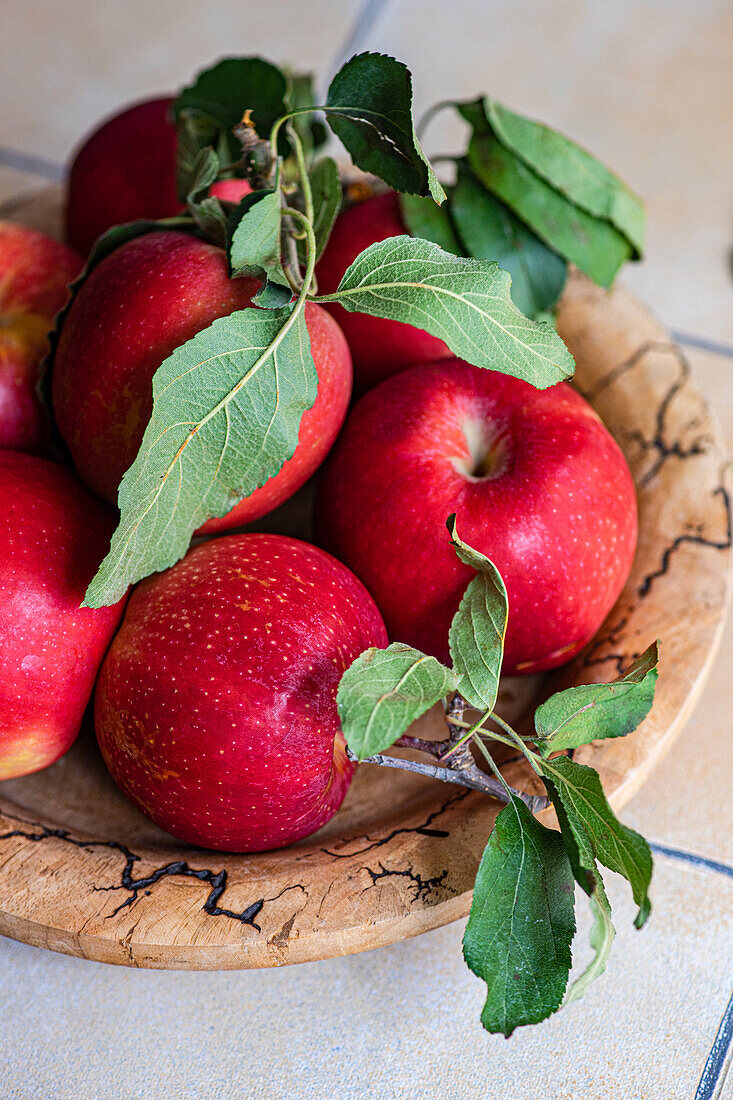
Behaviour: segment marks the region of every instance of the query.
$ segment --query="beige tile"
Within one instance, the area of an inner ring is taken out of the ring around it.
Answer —
[[[189,974],[126,970],[59,956],[0,939],[0,997],[7,1026],[0,1029],[0,1066],[5,1058],[3,1099],[106,1100],[235,1097],[239,1100],[309,1100],[313,1098],[403,1100],[680,1100],[692,1097],[729,995],[729,974],[733,961],[733,880],[668,859],[659,858],[652,918],[641,934],[632,928],[634,910],[626,883],[610,875],[609,892],[618,933],[606,972],[582,1000],[536,1028],[521,1029],[509,1040],[484,1034],[478,1022],[485,986],[466,970],[460,955],[461,923],[370,953],[278,970]],[[589,956],[587,908],[579,901],[578,963],[583,964]]]
[[[30,197],[41,190],[46,185],[44,181],[34,174],[17,171],[13,169],[0,166],[0,218],[12,218],[14,208],[16,203]]]
[[[177,88],[197,70],[224,54],[259,54],[304,70],[327,71],[351,23],[357,5],[331,0],[306,5],[298,0],[268,0],[267,4],[235,0],[221,0],[209,5],[190,0],[127,0],[122,4],[99,3],[95,0],[7,0],[0,7],[0,32],[6,48],[0,74],[0,93],[4,107],[0,124],[0,143],[63,160],[84,132],[97,120],[127,101]]]
[[[641,294],[668,324],[733,342],[733,289],[727,257],[733,244],[731,185],[733,174],[733,6],[726,0],[617,0],[613,3],[561,0],[549,4],[534,0],[461,0],[448,5],[442,0],[401,0],[365,39],[365,47],[389,50],[406,61],[414,71],[417,103],[422,107],[439,99],[469,97],[486,90],[516,108],[546,120],[596,152],[647,199],[649,215],[647,260],[627,268],[624,280]],[[446,115],[429,131],[427,146],[431,152],[451,148],[457,132]]]
[[[544,4],[537,0],[457,0],[392,0],[383,7],[355,48],[384,49],[406,60],[414,71],[418,108],[444,97],[465,97],[486,89],[519,109],[544,118],[589,146],[627,178],[649,201],[648,259],[627,269],[625,278],[670,325],[733,342],[733,292],[727,257],[733,238],[730,199],[733,153],[730,136],[733,95],[733,7],[725,0],[685,3],[680,0],[623,0],[612,5],[575,0]],[[99,4],[93,0],[29,2],[7,0],[0,12],[2,39],[12,44],[0,73],[0,90],[5,108],[0,123],[0,143],[61,160],[93,122],[129,99],[176,87],[195,70],[222,53],[256,52],[327,74],[363,5],[326,0],[308,6],[295,0],[272,0],[267,5],[226,0],[207,6],[188,0],[130,0],[124,5]],[[445,116],[428,135],[432,151],[449,147],[457,132]]]

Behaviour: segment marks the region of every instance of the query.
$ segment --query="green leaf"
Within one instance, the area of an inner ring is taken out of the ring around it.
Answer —
[[[567,1004],[583,997],[589,987],[605,970],[607,962],[615,936],[615,931],[612,921],[611,908],[600,875],[596,874],[595,886],[590,896],[589,901],[593,921],[590,934],[590,942],[594,955],[589,965],[572,983],[567,992],[564,1003]]]
[[[658,643],[654,642],[621,676],[610,683],[583,685],[567,689],[553,695],[535,711],[535,726],[538,737],[537,746],[541,755],[548,756],[555,751],[572,749],[596,740],[624,736],[636,729],[651,710],[658,673]]]
[[[481,136],[474,133],[468,148],[468,161],[472,170],[482,183],[505,203],[548,245],[566,259],[574,263],[602,287],[610,286],[619,268],[632,255],[632,248],[627,239],[608,222],[597,218],[577,206],[539,176],[523,161],[508,149],[491,132]]]
[[[275,475],[296,448],[301,416],[315,401],[317,380],[303,311],[264,311],[248,308],[217,320],[171,354],[158,369],[153,380],[153,411],[136,459],[123,478],[119,490],[120,521],[109,552],[87,592],[84,605],[95,607],[117,603],[129,586],[149,574],[174,564],[186,552],[193,531],[210,517],[224,515],[238,502]]]
[[[337,694],[337,706],[346,743],[353,753],[361,760],[390,747],[399,739],[413,721],[456,688],[456,679],[453,673],[434,658],[402,643],[392,643],[386,650],[371,648],[361,654],[342,675]]]
[[[455,101],[453,104],[461,116],[469,125],[476,134],[483,135],[489,132],[489,125],[484,103],[484,97],[479,97],[475,100],[467,101]]]
[[[313,226],[316,243],[316,259],[320,258],[329,238],[341,206],[342,194],[337,164],[331,157],[323,157],[316,161],[309,171],[309,178],[312,194],[314,210]]]
[[[406,322],[443,339],[454,354],[474,365],[519,377],[542,389],[573,375],[574,359],[558,335],[548,324],[537,324],[520,313],[509,297],[510,277],[495,263],[453,256],[433,243],[408,236],[397,236],[375,243],[360,254],[345,273],[336,292],[317,300],[339,302],[345,309]]]
[[[571,963],[571,945],[575,929],[573,877],[560,835],[540,824],[520,799],[513,795],[510,803],[500,811],[481,860],[473,892],[473,899],[463,942],[464,959],[471,970],[487,983],[487,998],[480,1018],[486,1030],[510,1035],[516,1027],[542,1021],[560,1006],[567,984]]]
[[[329,238],[342,203],[342,188],[336,163],[331,157],[323,157],[314,163],[308,172],[313,204],[313,227],[316,244],[316,259],[320,258]],[[297,241],[298,257],[302,267],[306,262],[306,241],[301,239]]]
[[[597,865],[591,840],[586,831],[575,822],[571,822],[557,787],[546,774],[543,780],[556,812],[561,831],[562,840],[568,857],[574,878],[588,896],[593,919],[590,940],[594,955],[589,965],[573,983],[566,996],[566,1003],[581,998],[592,982],[604,972],[615,934],[611,918],[611,908],[606,895],[601,875]]]
[[[582,209],[614,226],[633,245],[633,257],[638,258],[643,251],[645,226],[644,204],[625,183],[590,153],[550,127],[517,114],[490,97],[485,97],[484,104],[488,120],[499,141],[552,186]]]
[[[396,190],[413,194],[430,195],[439,203],[445,199],[445,194],[425,156],[415,133],[412,115],[412,77],[406,66],[390,56],[369,52],[351,57],[333,79],[329,87],[326,106],[326,119],[331,128],[345,146],[357,166],[379,177]]]
[[[450,217],[449,210],[450,202],[439,206],[429,197],[402,194],[398,196],[403,220],[411,235],[436,243],[444,250],[458,256],[466,255],[465,250],[457,236]]]
[[[324,144],[328,138],[328,131],[321,118],[316,117],[312,114],[297,114],[290,120],[290,124],[296,131],[303,145],[305,153],[309,154]],[[312,74],[303,74],[287,72],[289,87],[286,98],[288,112],[302,110],[306,108],[314,108],[316,104],[314,89],[314,83]]]
[[[220,159],[212,147],[208,146],[199,151],[191,164],[189,188],[185,198],[188,209],[196,224],[203,233],[217,244],[222,245],[226,238],[226,230],[227,218],[220,200],[208,194],[210,188],[218,178],[220,169]]]
[[[207,150],[215,153],[221,163],[222,155],[225,160],[229,159],[226,142],[222,142],[218,127],[209,119],[192,110],[182,112],[177,121],[176,174],[176,186],[178,197],[182,203],[186,203],[189,195],[194,188],[201,170],[201,156]]]
[[[592,844],[588,835],[583,829],[574,830],[557,788],[548,775],[543,775],[542,778],[549,797],[555,809],[563,841],[571,866],[574,878],[588,896],[592,896],[600,878]]]
[[[293,293],[290,287],[276,282],[268,281],[261,288],[252,298],[252,303],[263,309],[281,309],[290,303],[293,297]]]
[[[567,265],[559,255],[549,248],[516,217],[506,205],[488,191],[463,164],[459,164],[457,181],[450,197],[450,210],[457,232],[469,255],[481,260],[494,260],[512,276],[511,298],[523,313],[534,319],[554,307],[560,296],[567,276]]]
[[[500,573],[489,559],[463,542],[456,532],[456,518],[454,513],[446,522],[453,545],[460,560],[478,572],[468,585],[450,627],[449,644],[454,671],[458,676],[458,690],[476,710],[493,710],[497,698],[508,612],[507,593]]]
[[[227,225],[227,253],[230,277],[247,275],[254,276],[264,281],[289,286],[281,263],[281,202],[279,188],[273,190],[259,190],[245,195],[230,216]],[[288,288],[288,297],[293,296]]]
[[[287,87],[286,77],[278,67],[257,56],[224,58],[211,67],[200,72],[191,84],[182,90],[173,105],[174,118],[178,121],[184,112],[195,112],[200,118],[212,124],[216,132],[225,136],[233,152],[238,152],[238,142],[230,132],[241,120],[246,109],[251,110],[254,126],[260,138],[268,138],[275,121],[287,113],[286,99]],[[212,144],[210,126],[205,144]]]
[[[548,792],[560,816],[559,806],[567,819],[567,825],[578,848],[581,866],[592,875],[589,866],[592,858],[626,878],[631,886],[634,899],[639,908],[635,923],[636,927],[642,927],[649,915],[651,908],[648,891],[653,869],[653,861],[649,846],[642,836],[618,821],[605,796],[598,773],[590,767],[576,763],[566,756],[554,759],[541,761],[541,774],[549,780]]]

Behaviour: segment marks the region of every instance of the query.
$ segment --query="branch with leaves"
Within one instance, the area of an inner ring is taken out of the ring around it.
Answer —
[[[443,340],[454,354],[481,368],[509,373],[543,389],[573,375],[574,361],[551,323],[551,310],[563,286],[568,258],[604,282],[612,276],[595,263],[608,237],[626,242],[613,255],[638,252],[643,219],[637,200],[615,177],[571,142],[487,99],[455,105],[471,123],[473,135],[466,154],[459,159],[457,183],[445,193],[421,147],[412,120],[412,78],[405,65],[383,54],[364,53],[351,58],[333,78],[324,103],[315,104],[311,78],[289,74],[259,57],[228,57],[201,73],[173,102],[178,136],[177,185],[186,213],[162,222],[141,222],[112,229],[97,242],[78,284],[112,250],[139,235],[165,229],[189,232],[225,248],[231,279],[254,276],[262,282],[252,305],[215,322],[177,349],[159,367],[153,379],[153,411],[136,458],[119,486],[120,521],[109,553],[89,587],[84,603],[93,607],[115,603],[136,581],[172,565],[186,553],[193,531],[210,517],[220,517],[278,473],[297,446],[301,418],[316,400],[317,380],[304,313],[307,302],[339,303],[343,308],[411,324]],[[358,166],[401,194],[406,224],[412,233],[375,243],[358,256],[333,294],[318,296],[314,271],[343,201],[336,161],[318,154],[329,126]],[[507,191],[495,170],[496,156],[484,156],[487,142],[499,143],[527,185]],[[253,189],[236,205],[209,193],[216,180],[245,178]],[[544,220],[534,216],[537,188],[551,189],[555,204]],[[587,262],[578,252],[579,220],[593,223]],[[53,349],[68,309],[58,318]],[[46,362],[46,388],[54,350]]]
[[[582,147],[549,127],[516,114],[488,95],[472,101],[448,101],[435,105],[424,118],[422,130],[439,111],[453,108],[470,127],[470,136],[466,148],[457,156],[440,158],[455,163],[456,181],[447,191],[448,202],[439,208],[417,196],[401,196],[402,216],[413,234],[435,241],[456,254],[495,260],[512,275],[512,300],[526,315],[537,319],[551,317],[564,286],[570,262],[599,284],[608,288],[624,262],[642,257],[646,218],[643,203],[625,183]]]
[[[648,891],[652,873],[652,854],[645,839],[619,822],[605,797],[598,772],[561,754],[597,740],[624,736],[637,728],[651,709],[657,676],[657,642],[612,683],[583,685],[558,692],[536,709],[532,735],[522,736],[495,711],[509,608],[503,580],[492,562],[460,539],[453,515],[446,525],[458,558],[476,570],[451,625],[449,639],[452,668],[402,643],[363,652],[343,675],[336,700],[347,746],[355,760],[405,768],[487,792],[504,801],[479,866],[463,946],[467,966],[488,984],[482,1022],[488,1031],[510,1034],[516,1027],[541,1021],[565,1003],[581,996],[593,979],[603,972],[615,932],[598,864],[627,878],[639,909],[635,926],[642,927],[651,912]],[[561,831],[550,830],[532,815],[549,804],[510,788],[490,752],[491,741],[518,749],[542,782],[557,816]],[[575,924],[574,885],[576,881],[588,896],[594,921],[591,936],[594,960],[568,989]],[[406,733],[412,722],[441,700],[445,702],[449,734],[440,742],[420,741]],[[383,754],[397,744],[417,749],[436,757],[438,765],[420,765]],[[478,714],[474,722],[463,720],[464,701]],[[474,763],[472,747],[488,769],[488,775]]]
[[[348,61],[332,81],[324,104],[314,104],[308,79],[290,77],[261,58],[227,58],[203,73],[177,97],[173,110],[178,130],[178,187],[188,213],[163,223],[146,222],[115,228],[97,242],[81,281],[109,252],[135,236],[165,228],[192,233],[225,247],[231,278],[254,276],[262,282],[252,305],[215,322],[170,354],[153,378],[153,411],[137,456],[119,487],[120,522],[108,555],[88,589],[85,603],[94,607],[114,603],[139,579],[173,565],[187,550],[193,531],[210,517],[221,516],[279,472],[296,449],[301,418],[316,400],[317,380],[304,313],[307,302],[339,302],[345,309],[410,323],[442,339],[456,355],[482,368],[510,373],[543,388],[573,375],[573,359],[551,324],[525,316],[511,299],[511,276],[494,260],[449,251],[432,241],[406,235],[375,243],[356,258],[333,294],[318,296],[314,271],[342,202],[336,161],[316,154],[328,124],[359,168],[378,176],[390,187],[438,210],[446,196],[414,132],[411,75],[404,65],[382,54],[361,54]],[[234,176],[247,179],[253,190],[235,206],[209,194],[213,182]]]

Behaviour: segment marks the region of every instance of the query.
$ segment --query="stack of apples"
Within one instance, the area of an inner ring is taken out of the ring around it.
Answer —
[[[302,419],[298,447],[276,476],[196,534],[206,536],[176,566],[137,585],[125,607],[80,608],[85,590],[109,545],[119,482],[135,457],[152,409],[152,375],[171,352],[219,317],[250,306],[257,282],[230,278],[222,249],[174,229],[151,232],[122,244],[95,266],[73,299],[56,348],[52,379],[53,415],[74,469],[50,461],[46,416],[35,395],[36,374],[51,323],[97,234],[122,221],[173,216],[179,208],[174,181],[175,137],[164,98],[140,104],[113,118],[87,140],[71,168],[65,247],[28,229],[7,225],[0,228],[0,494],[4,519],[0,531],[2,678],[0,710],[0,780],[20,776],[51,764],[72,745],[95,686],[94,721],[101,752],[117,784],[144,813],[181,839],[217,849],[251,851],[286,845],[315,831],[338,809],[353,776],[335,708],[339,677],[363,649],[402,640],[445,660],[449,624],[473,571],[455,557],[444,524],[453,512],[466,541],[494,561],[505,580],[510,606],[504,672],[515,674],[554,668],[574,656],[600,627],[629,573],[636,540],[636,495],[623,455],[591,407],[564,382],[541,392],[524,382],[456,360],[440,340],[405,324],[309,303],[306,318],[319,382],[316,402]],[[316,271],[321,290],[333,291],[348,265],[367,244],[406,232],[395,195],[388,192],[342,212]],[[317,477],[316,546],[277,534],[230,533],[278,508],[325,462]],[[249,185],[232,180],[221,197],[238,200]]]

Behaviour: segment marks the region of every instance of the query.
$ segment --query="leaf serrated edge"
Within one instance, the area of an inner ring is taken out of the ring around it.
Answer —
[[[496,262],[456,256],[446,252],[432,242],[406,235],[401,235],[372,244],[355,259],[345,273],[336,291],[331,294],[320,296],[314,300],[322,303],[337,302],[350,312],[370,312],[351,302],[351,297],[391,290],[397,287],[423,291],[453,299],[473,310],[497,329],[514,345],[531,358],[538,358],[558,372],[561,377],[545,384],[545,388],[574,375],[575,362],[568,348],[561,360],[548,355],[527,343],[509,330],[487,311],[468,297],[454,292],[425,280],[401,279],[364,285],[370,274],[369,268],[353,287],[347,283],[357,274],[359,265],[365,264],[377,252],[384,249],[386,256],[378,270],[402,264],[431,263],[435,265],[463,267],[463,272],[438,271],[433,278],[445,278],[452,274],[471,274],[470,270],[498,279],[497,293],[489,295],[482,290],[479,303],[498,297],[503,306],[516,314],[517,319],[533,325],[553,342],[559,338],[556,331],[545,321],[532,321],[519,311],[512,301],[510,295],[511,277]],[[419,256],[391,258],[390,251],[413,247],[416,243],[420,247],[433,249],[433,256]],[[444,335],[447,344],[450,336]]]

